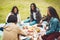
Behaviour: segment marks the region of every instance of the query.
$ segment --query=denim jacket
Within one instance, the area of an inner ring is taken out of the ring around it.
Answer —
[[[58,19],[56,18],[54,18],[52,17],[49,24],[50,24],[49,27],[49,29],[46,33],[46,35],[48,35],[54,32],[59,32],[60,27],[59,23],[60,24]]]

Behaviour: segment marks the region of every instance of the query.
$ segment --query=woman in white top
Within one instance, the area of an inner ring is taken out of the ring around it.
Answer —
[[[17,7],[15,6],[14,5],[11,11],[8,15],[6,19],[6,23],[9,23],[7,21],[9,16],[12,15],[18,16],[17,17],[17,23],[20,23],[21,25],[21,20],[19,15],[19,11]]]
[[[35,3],[31,3],[30,8],[30,18],[29,18],[23,22],[25,23],[29,23],[30,21],[30,26],[37,24],[39,24],[40,21],[42,17],[40,12],[39,7],[38,9]]]

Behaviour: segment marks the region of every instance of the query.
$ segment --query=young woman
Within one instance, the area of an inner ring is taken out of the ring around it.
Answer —
[[[30,25],[35,25],[33,24],[39,23],[39,22],[41,19],[41,15],[39,9],[37,8],[35,3],[32,3],[30,6],[30,18],[24,21],[24,23],[26,23],[30,22]]]
[[[60,35],[59,30],[60,26],[59,21],[59,17],[56,11],[53,7],[49,6],[48,9],[47,14],[50,18],[49,19],[49,28],[46,32],[44,36],[42,36],[43,40],[53,40],[59,36]]]
[[[19,34],[20,35],[26,36],[26,34],[24,34],[24,32],[16,25],[17,21],[17,17],[14,15],[10,15],[8,18],[7,22],[8,22],[4,27],[3,36],[3,40],[20,40],[19,38]]]
[[[7,17],[6,19],[6,23],[9,23],[7,21],[9,16],[12,15],[13,15],[17,16],[17,20],[18,22],[16,23],[21,23],[21,20],[19,15],[19,11],[17,7],[15,6],[14,5],[11,11]]]
[[[21,20],[19,15],[19,11],[17,7],[15,6],[14,5],[11,11],[7,17],[6,19],[6,23],[9,23],[7,21],[9,16],[12,15],[18,16],[17,17],[17,22],[18,20],[17,24],[18,22],[21,26]],[[3,27],[1,27],[0,30],[3,31]]]

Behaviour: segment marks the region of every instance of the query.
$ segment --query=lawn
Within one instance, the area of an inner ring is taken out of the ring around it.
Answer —
[[[56,9],[58,14],[59,14],[59,18],[60,16],[60,0],[0,0],[0,23],[5,23],[6,18],[7,16],[10,12],[13,6],[17,6],[19,10],[19,13],[21,17],[21,20],[25,20],[28,16],[29,18],[30,10],[30,5],[31,3],[35,3],[40,10],[40,11],[43,17],[43,15],[46,15],[47,8],[48,6],[52,6]],[[0,35],[0,40],[1,40],[1,36]]]
[[[7,16],[10,12],[13,6],[17,6],[18,7],[20,16],[21,16],[21,20],[24,20],[29,16],[30,12],[30,5],[31,3],[35,3],[40,10],[40,11],[43,17],[43,15],[46,15],[46,11],[48,6],[52,6],[55,7],[59,15],[60,11],[60,4],[59,6],[60,2],[59,0],[0,0],[0,23],[5,23],[5,22]]]
[[[2,37],[0,35],[0,40],[2,40]]]

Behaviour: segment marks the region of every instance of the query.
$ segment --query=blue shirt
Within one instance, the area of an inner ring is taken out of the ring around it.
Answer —
[[[50,24],[49,27],[49,29],[46,33],[46,35],[48,35],[54,32],[59,32],[60,25],[58,24],[60,24],[58,19],[56,18],[54,18],[52,17],[49,24]]]

